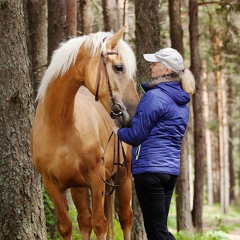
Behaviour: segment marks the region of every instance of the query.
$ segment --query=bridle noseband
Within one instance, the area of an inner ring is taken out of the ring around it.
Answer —
[[[111,173],[109,178],[108,179],[104,179],[101,169],[102,165],[104,164],[105,156],[109,142],[114,134],[114,132],[112,132],[110,136],[103,154],[100,169],[100,174],[102,178],[106,185],[106,193],[107,195],[111,195],[115,189],[115,188],[120,186],[124,184],[128,177],[128,167],[127,163],[126,156],[122,143],[122,142],[118,137],[117,140],[117,149],[115,149],[116,141],[114,135],[114,152],[113,163]],[[99,69],[97,79],[96,88],[95,101],[99,101],[99,97],[100,80],[101,82],[103,67],[104,69],[107,83],[111,99],[112,104],[111,107],[111,116],[112,118],[121,116],[122,118],[123,116],[123,111],[122,113],[123,108],[121,104],[115,101],[110,80],[109,75],[107,70],[106,59],[108,55],[118,55],[118,53],[116,52],[109,52],[103,53],[102,51],[99,65]],[[120,167],[125,167],[127,171],[127,175],[123,182],[120,183],[118,182],[119,178],[120,171]],[[123,159],[123,163],[120,162],[120,152],[122,152]],[[114,172],[114,167],[117,167],[115,174]],[[112,183],[112,180],[114,174],[114,179]]]
[[[102,51],[99,67],[99,70],[97,80],[97,84],[95,97],[95,101],[98,101],[99,99],[98,95],[99,95],[100,82],[101,80],[103,68],[104,67],[106,78],[107,83],[111,99],[112,104],[111,107],[111,115],[114,119],[115,116],[122,116],[123,114],[121,110],[123,109],[122,105],[121,104],[116,102],[114,97],[110,80],[109,75],[107,69],[106,63],[106,59],[108,55],[118,55],[118,53],[116,52],[106,52],[105,55]],[[114,111],[114,107],[115,108],[119,109],[119,111]]]

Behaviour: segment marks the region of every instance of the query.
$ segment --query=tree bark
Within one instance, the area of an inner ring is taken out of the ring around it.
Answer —
[[[159,0],[136,0],[135,4],[135,8],[136,40],[136,54],[138,71],[137,72],[137,80],[139,84],[151,79],[149,78],[151,77],[150,72],[149,63],[143,59],[143,54],[148,53],[153,53],[159,50],[160,44],[160,35],[159,12]]]
[[[169,0],[169,9],[170,27],[170,34],[171,44],[172,48],[173,48],[179,51],[182,56],[184,55],[183,38],[182,24],[181,17],[181,0]]]
[[[214,57],[213,55],[214,62],[217,67],[217,71],[215,71],[215,78],[217,89],[217,98],[218,120],[219,126],[218,130],[219,134],[219,145],[220,167],[220,172],[221,190],[220,194],[221,198],[221,208],[223,213],[227,213],[229,209],[229,173],[228,150],[228,137],[227,114],[227,109],[226,104],[227,100],[226,93],[226,84],[223,71],[222,60],[222,55],[221,51],[223,44],[221,37],[222,36],[222,32],[220,28],[216,26],[213,38],[213,43]]]
[[[206,62],[204,62],[203,75],[204,79],[203,88],[203,96],[204,114],[204,118],[206,123],[207,123],[205,127],[205,132],[206,152],[206,157],[207,177],[207,191],[208,205],[213,205],[213,172],[212,161],[213,163],[212,154],[212,135],[210,130],[208,124],[210,121],[210,111],[209,107],[210,107],[208,92],[208,86],[207,88],[208,82],[207,66]]]
[[[29,75],[29,59],[27,55],[27,48],[23,9],[23,0],[13,0],[1,3],[0,16],[1,27],[0,44],[0,64],[1,68],[0,81],[0,110],[1,114],[0,123],[0,185],[0,239],[8,240],[17,239],[31,240],[38,239],[47,239],[45,225],[40,176],[35,170],[30,155],[30,148],[29,143],[31,123],[34,113],[32,98],[31,85]]]
[[[28,0],[27,4],[29,35],[28,50],[32,68],[31,73],[31,80],[34,94],[33,96],[34,100],[35,100],[40,82],[47,67],[47,19],[46,15],[47,9],[47,5],[46,0],[38,0],[40,1],[32,0]]]
[[[188,147],[189,137],[189,128],[188,128],[185,134],[182,145],[181,160],[181,173],[179,177],[178,178],[176,186],[176,195],[177,195],[176,199],[177,207],[176,205],[177,213],[177,229],[178,231],[182,230],[186,231],[193,232],[193,228],[191,212],[190,206],[191,208],[190,187],[189,165],[190,164],[189,159],[189,151]]]
[[[188,144],[189,139],[188,132],[189,134],[188,128],[182,143],[181,162],[181,173],[179,177],[176,185],[177,203],[177,227],[178,231],[182,230],[186,230],[192,232],[193,229],[190,206],[190,190],[189,167],[189,160],[188,155],[189,157]],[[169,0],[169,6],[170,28],[170,36],[172,48],[176,49],[180,52],[182,56],[184,55],[183,38],[182,26],[181,21],[181,0]]]
[[[227,82],[228,86],[228,115],[230,120],[228,124],[229,128],[229,145],[228,143],[229,149],[228,151],[229,155],[229,166],[230,184],[230,204],[232,205],[237,203],[237,200],[235,191],[236,187],[235,174],[235,169],[233,153],[234,149],[233,142],[234,135],[233,130],[233,96],[233,82],[231,77],[229,77]]]
[[[150,73],[149,64],[148,62],[144,60],[143,55],[145,53],[153,53],[159,50],[160,36],[159,13],[159,0],[135,0],[135,10],[136,42],[136,54],[138,71],[137,72],[137,83],[139,84],[147,81],[151,77]],[[146,239],[146,234],[144,229],[144,225],[141,211],[136,196],[135,189],[133,189],[133,202],[134,220],[134,224],[132,234],[132,239],[135,240]]]
[[[66,0],[66,28],[66,34],[68,37],[72,37],[77,35],[77,1],[75,0]]]
[[[81,36],[82,35],[86,35],[90,34],[93,30],[92,21],[92,13],[91,9],[92,7],[90,1],[84,0],[80,0],[79,3],[79,11],[78,26],[78,30]]]
[[[104,25],[104,31],[111,31],[116,32],[120,28],[118,23],[117,14],[117,5],[116,0],[102,0],[103,15]]]
[[[204,145],[203,124],[203,120],[202,116],[203,112],[202,107],[202,89],[200,76],[201,72],[201,66],[199,52],[199,42],[198,19],[198,0],[189,0],[189,13],[190,21],[189,26],[190,38],[191,60],[191,69],[196,81],[196,91],[193,97],[194,126],[194,143],[195,171],[194,190],[193,211],[192,209],[193,224],[197,231],[202,231],[202,221],[203,201],[204,179]]]
[[[53,52],[61,42],[67,38],[67,34],[66,27],[67,29],[66,22],[66,11],[65,0],[48,0],[48,61],[50,62]]]

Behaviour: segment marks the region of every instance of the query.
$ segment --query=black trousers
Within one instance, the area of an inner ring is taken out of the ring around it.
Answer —
[[[135,185],[138,200],[143,214],[144,224],[147,235],[148,240],[175,240],[175,238],[168,230],[167,222],[170,204],[173,193],[177,180],[177,176],[167,174],[159,173],[148,173],[146,174],[142,174],[134,175]]]

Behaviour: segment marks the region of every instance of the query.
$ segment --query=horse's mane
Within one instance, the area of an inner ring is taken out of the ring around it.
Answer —
[[[109,32],[99,32],[94,34],[90,34],[87,36],[75,37],[65,42],[61,43],[58,49],[54,51],[51,62],[42,79],[38,92],[36,100],[39,100],[40,98],[44,98],[45,94],[50,83],[60,74],[62,75],[67,72],[71,65],[74,64],[79,52],[81,45],[85,42],[85,47],[90,49],[90,53],[93,58],[98,52],[100,46],[100,51],[104,53],[106,52],[106,41],[103,41],[103,39],[111,37],[113,34]],[[129,79],[133,78],[136,70],[136,61],[135,56],[131,48],[121,39],[117,47],[118,54],[119,54],[126,68],[126,74]]]

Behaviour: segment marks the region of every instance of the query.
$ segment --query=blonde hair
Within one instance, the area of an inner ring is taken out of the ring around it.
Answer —
[[[184,90],[190,94],[191,95],[193,95],[195,91],[195,81],[194,77],[192,73],[189,69],[184,68],[184,70],[183,70],[178,73],[180,78],[181,78],[181,82],[183,90]]]

